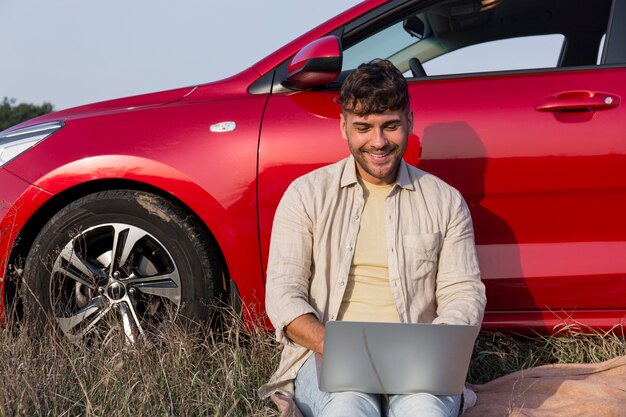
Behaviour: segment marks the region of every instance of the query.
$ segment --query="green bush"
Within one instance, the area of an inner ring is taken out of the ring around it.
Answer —
[[[3,100],[0,104],[0,131],[17,124],[35,117],[49,113],[53,111],[53,105],[45,101],[42,105],[37,105],[25,103],[16,104],[16,99],[10,99],[5,96]]]

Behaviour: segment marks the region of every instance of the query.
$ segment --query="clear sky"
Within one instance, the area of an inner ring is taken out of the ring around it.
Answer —
[[[239,72],[303,33],[342,11],[356,4],[358,0],[256,0],[222,1],[198,0],[0,0],[0,100],[5,96],[21,102],[40,104],[46,101],[52,103],[56,110],[102,100],[214,81]]]

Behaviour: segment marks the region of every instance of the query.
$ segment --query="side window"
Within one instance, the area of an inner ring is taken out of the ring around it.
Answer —
[[[343,71],[353,69],[364,62],[368,62],[376,58],[383,58],[390,59],[395,56],[398,52],[413,45],[417,40],[404,30],[402,22],[398,22],[354,45],[348,48],[343,51]],[[398,66],[398,61],[391,61]]]
[[[460,73],[471,73],[495,71],[518,70],[537,68],[553,68],[557,67],[561,51],[563,47],[565,38],[562,34],[554,34],[550,35],[540,35],[498,40],[467,46],[436,57],[423,64],[425,70],[428,75],[440,75]],[[515,53],[506,53],[506,51],[515,51]]]
[[[559,68],[602,65],[602,56],[612,0],[552,0],[441,0],[422,10],[414,10],[389,22],[365,38],[351,40],[349,32],[344,40],[345,46],[343,71],[353,69],[361,63],[377,58],[389,59],[408,77],[474,73],[545,68]]]

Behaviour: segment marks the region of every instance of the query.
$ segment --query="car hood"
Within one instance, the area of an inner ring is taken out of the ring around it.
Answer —
[[[198,87],[193,86],[182,88],[122,98],[99,102],[62,110],[44,115],[24,122],[11,127],[8,131],[51,121],[65,121],[90,115],[110,113],[125,110],[130,110],[166,104],[177,101],[193,92]]]
[[[65,121],[92,116],[101,115],[163,105],[183,100],[197,101],[218,100],[247,93],[247,88],[259,77],[259,73],[251,67],[233,76],[220,80],[199,85],[128,97],[94,103],[58,111],[37,117],[9,128],[6,132],[42,123],[56,121]]]

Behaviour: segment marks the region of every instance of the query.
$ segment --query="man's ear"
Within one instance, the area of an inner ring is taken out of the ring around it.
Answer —
[[[346,141],[347,139],[347,135],[346,131],[347,127],[347,123],[344,114],[342,113],[344,112],[340,113],[340,129],[342,136]]]
[[[409,108],[407,116],[408,124],[408,133],[411,134],[413,133],[414,121],[414,115],[412,110],[410,109]]]

